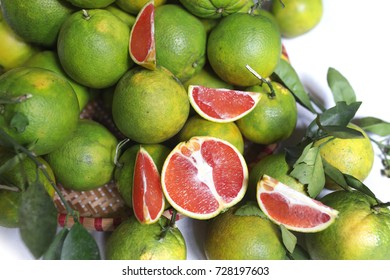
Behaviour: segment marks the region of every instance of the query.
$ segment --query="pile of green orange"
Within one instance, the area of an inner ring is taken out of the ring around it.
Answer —
[[[105,0],[96,1],[82,0],[0,0],[0,131],[11,137],[13,142],[0,138],[0,185],[8,188],[0,188],[0,226],[18,227],[19,196],[37,176],[42,180],[48,180],[35,171],[34,164],[18,157],[14,145],[23,145],[43,162],[52,177],[51,181],[76,192],[97,189],[112,180],[129,208],[135,206],[132,195],[135,160],[141,146],[149,153],[159,173],[165,176],[177,153],[188,154],[190,149],[199,159],[197,143],[213,142],[213,138],[222,139],[221,145],[240,158],[250,159],[253,146],[261,149],[270,144],[281,143],[294,134],[298,116],[296,99],[287,86],[272,75],[282,60],[282,38],[296,37],[309,31],[319,23],[322,15],[322,1],[295,0],[286,2],[282,8],[281,1],[274,0],[268,10],[257,8],[252,0],[220,1],[217,7],[209,0],[154,1],[153,22],[142,22],[143,8],[151,1]],[[347,258],[370,259],[390,259],[387,247],[390,243],[390,213],[387,208],[375,208],[375,202],[362,194],[339,191],[322,201],[339,211],[339,218],[323,232],[304,234],[307,238],[290,255],[298,257],[300,248],[307,248],[310,258],[329,259]],[[208,230],[204,245],[206,257],[212,259],[285,259],[288,254],[279,227],[265,216],[258,214],[259,208],[229,205],[229,210],[208,221]],[[112,259],[186,259],[185,241],[178,228],[162,216],[155,224],[145,225],[133,217],[119,226],[108,239],[106,257]],[[219,122],[208,120],[191,106],[188,93],[191,84],[208,87],[213,94],[222,88],[245,92],[256,92],[260,94],[259,102],[246,115],[235,121]],[[318,143],[323,158],[343,172],[364,180],[370,172],[374,156],[370,140],[365,137],[357,139],[326,139]],[[263,175],[269,175],[307,196],[306,186],[290,175],[290,168],[283,153],[279,152],[258,161],[242,163],[244,185],[239,191],[240,199],[246,191],[243,201],[256,201],[258,183]],[[135,22],[151,32],[149,38],[131,38],[140,41],[135,50],[155,57],[153,71],[132,61],[129,39]],[[80,115],[91,101],[102,104],[112,122],[108,125],[94,120],[80,119]],[[176,146],[194,137],[206,137],[191,146]],[[9,168],[1,168],[10,158],[17,162]],[[169,188],[162,181],[162,189],[169,198]],[[50,184],[45,183],[48,193],[54,195]],[[125,145],[119,145],[124,138],[131,140]],[[360,226],[355,230],[350,228],[351,223]],[[189,204],[197,202],[183,196]],[[143,50],[145,42],[152,47]],[[210,184],[205,174],[204,185]],[[326,187],[335,188],[328,180]],[[177,179],[184,175],[177,171]],[[364,245],[358,244],[358,240],[364,240]],[[229,160],[222,165],[229,166]],[[247,173],[246,164],[251,167]],[[212,196],[220,190],[214,190]]]

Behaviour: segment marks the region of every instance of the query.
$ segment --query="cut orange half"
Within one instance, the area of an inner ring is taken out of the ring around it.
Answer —
[[[155,49],[154,26],[154,13],[155,9],[153,0],[146,3],[137,16],[134,24],[132,27],[130,35],[129,49],[130,55],[133,61],[139,65],[152,70],[156,69],[156,53]]]
[[[267,175],[263,175],[257,186],[257,201],[262,211],[267,215],[269,219],[279,225],[283,225],[288,229],[299,232],[315,232],[323,230],[333,223],[335,219],[338,215],[338,211],[327,206],[322,203],[303,194]]]
[[[204,136],[202,137],[193,137],[189,141],[179,143],[168,156],[165,162],[161,174],[162,188],[168,202],[180,213],[189,217],[202,220],[211,218],[217,215],[222,211],[238,203],[243,197],[247,188],[248,174],[248,170],[244,159],[240,152],[231,144],[223,140],[212,137]]]
[[[160,218],[163,213],[165,205],[164,195],[162,191],[160,174],[152,158],[146,150],[141,147],[137,154],[135,162],[133,178],[132,200],[133,212],[138,221],[144,224],[150,224],[156,222]]]
[[[195,111],[205,119],[216,122],[232,122],[243,117],[255,108],[256,105],[260,99],[260,93],[256,92],[252,92],[229,89],[217,88],[213,88],[197,85],[190,85],[188,88],[188,93],[190,102]]]

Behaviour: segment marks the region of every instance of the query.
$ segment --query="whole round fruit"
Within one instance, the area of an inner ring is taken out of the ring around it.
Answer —
[[[52,47],[56,44],[59,30],[67,17],[74,11],[74,7],[65,0],[31,0],[27,1],[23,0],[1,0],[1,10],[2,8],[4,18],[10,26],[24,41],[44,46],[45,47]]]
[[[178,134],[178,142],[186,141],[195,136],[209,136],[219,138],[227,141],[232,144],[242,153],[244,152],[244,141],[241,133],[237,126],[234,122],[220,123],[209,121],[197,115],[190,117]]]
[[[79,118],[79,104],[75,93],[73,89],[66,79],[55,73],[46,69],[31,67],[20,67],[11,70],[0,76],[0,98],[11,100],[21,100],[21,102],[3,104],[0,113],[0,127],[17,142],[22,145],[30,145],[34,152],[38,155],[46,154],[62,146],[71,136],[77,125]]]
[[[307,250],[312,259],[331,260],[335,260],[339,259],[346,260],[378,260],[382,259],[386,260],[390,260],[390,252],[388,249],[390,245],[390,209],[383,207],[375,207],[376,201],[372,198],[362,193],[355,191],[349,192],[341,190],[326,194],[321,200],[322,203],[339,211],[339,216],[334,223],[324,230],[316,233],[312,233],[305,236]]]
[[[169,69],[181,82],[184,82],[200,71],[205,64],[206,58],[206,42],[207,34],[203,25],[199,19],[178,5],[163,5],[155,9],[155,43],[157,64]]]
[[[150,1],[148,0],[116,0],[115,3],[117,5],[124,11],[129,13],[133,15],[137,15],[142,8]],[[165,4],[166,0],[154,0],[154,6],[157,7],[162,5]]]
[[[58,182],[66,188],[79,191],[91,190],[104,185],[112,179],[115,165],[114,160],[117,144],[117,140],[109,130],[99,123],[94,121],[85,119],[79,121],[76,131],[72,134],[72,138],[54,151],[46,155],[46,159],[53,170]]]
[[[207,0],[180,0],[180,3],[188,10],[193,14],[201,18],[210,18],[214,19],[229,15],[237,12],[241,10],[248,1],[249,0],[221,0],[217,1]]]
[[[0,75],[4,72],[17,67],[22,66],[25,61],[38,50],[30,44],[26,42],[12,30],[3,18],[0,10],[0,66]]]
[[[24,66],[33,67],[38,67],[46,69],[53,71],[67,79],[71,85],[78,99],[79,103],[80,111],[84,108],[88,102],[90,98],[90,93],[89,88],[85,87],[86,86],[81,85],[70,78],[64,71],[59,60],[58,56],[56,52],[51,50],[45,50],[32,55],[24,64]]]
[[[219,77],[226,82],[237,86],[241,86],[245,87],[259,84],[259,80],[245,67],[248,65],[264,78],[266,78],[271,75],[279,62],[281,51],[281,36],[277,25],[268,17],[261,15],[253,15],[245,13],[236,13],[225,17],[210,32],[207,45],[207,54],[210,65]]]
[[[156,70],[149,70],[139,66],[130,70],[121,78],[116,87],[114,94],[112,106],[112,112],[114,121],[120,131],[129,138],[141,144],[151,144],[160,143],[174,136],[183,126],[187,119],[189,112],[189,102],[186,91],[183,86],[172,73],[159,66]]]
[[[338,169],[342,172],[350,175],[362,181],[368,176],[372,168],[374,160],[374,150],[371,141],[365,131],[356,125],[351,123],[348,127],[360,131],[364,136],[360,138],[331,138],[330,136],[314,142],[314,146],[319,146],[322,159],[326,160],[329,164]],[[339,189],[340,187],[331,180],[327,178],[325,187],[331,189]]]
[[[205,239],[204,248],[207,259],[226,260],[282,260],[286,257],[286,252],[283,245],[280,232],[278,227],[268,219],[255,215],[244,215],[237,212],[241,208],[233,207],[211,220],[208,225]]]
[[[177,227],[169,227],[169,220],[164,216],[161,217],[159,222],[147,225],[139,223],[133,215],[130,218],[118,226],[109,237],[106,244],[106,258],[109,260],[186,260],[186,246],[184,238],[180,231]]]
[[[273,4],[271,10],[275,17],[280,29],[282,36],[288,38],[293,38],[304,34],[311,30],[320,22],[323,13],[323,9],[322,0],[291,0],[282,5],[281,1],[273,1]]]
[[[274,178],[286,185],[298,191],[306,194],[305,186],[301,183],[295,178],[289,175],[290,169],[288,164],[285,159],[285,155],[284,151],[279,153],[273,154],[267,156],[263,158],[255,164],[252,168],[249,173],[248,189],[246,195],[246,199],[256,201],[256,191],[258,182],[265,174]]]
[[[81,84],[93,88],[105,88],[114,85],[121,77],[133,64],[128,51],[129,43],[130,27],[116,16],[104,9],[93,9],[91,10],[81,10],[74,13],[66,19],[62,26],[58,37],[57,50],[61,64],[65,71],[72,79]]]
[[[100,8],[104,8],[111,4],[115,2],[115,0],[66,0],[69,2],[73,5],[77,7],[91,9]]]
[[[295,99],[292,93],[287,88],[276,82],[271,82],[275,95],[271,95],[269,86],[265,83],[259,86],[255,86],[247,88],[248,91],[260,92],[262,97],[253,110],[245,116],[236,121],[237,125],[245,138],[257,144],[267,144],[275,143],[289,138],[295,129],[298,115],[297,107]]]

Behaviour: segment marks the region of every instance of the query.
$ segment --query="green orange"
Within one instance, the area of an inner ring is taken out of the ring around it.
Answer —
[[[323,13],[323,9],[322,0],[291,0],[286,2],[282,5],[281,1],[273,1],[273,4],[271,10],[274,15],[279,26],[281,31],[282,35],[287,38],[293,38],[299,36],[308,32],[314,28],[320,22]]]
[[[69,2],[73,5],[77,7],[91,9],[100,8],[104,8],[111,4],[115,2],[115,0],[66,0]]]
[[[180,0],[180,3],[194,15],[203,18],[218,18],[229,15],[235,13],[239,11],[247,4],[248,0]]]
[[[91,10],[81,10],[74,13],[68,17],[62,26],[58,37],[57,52],[62,66],[66,73],[75,81],[85,86],[93,88],[104,88],[114,85],[133,64],[128,51],[129,43],[130,27],[120,19],[107,10],[101,9],[93,9]]]
[[[229,142],[233,145],[243,154],[244,148],[244,141],[241,133],[237,126],[234,122],[222,123],[213,122],[205,119],[197,115],[194,115],[188,119],[184,126],[178,134],[178,142],[186,141],[195,136],[209,136],[219,138]]]
[[[176,226],[169,227],[169,221],[166,217],[162,216],[159,222],[147,225],[139,223],[133,215],[132,217],[120,224],[109,237],[105,246],[106,259],[111,260],[185,260],[187,253],[186,243],[182,234]]]
[[[69,77],[63,70],[57,54],[55,51],[49,50],[45,50],[32,55],[24,64],[24,66],[34,67],[38,67],[50,70],[55,72],[67,79],[70,84],[75,92],[79,102],[80,111],[84,108],[90,99],[90,92],[88,88],[76,82]]]
[[[127,137],[139,143],[146,144],[160,143],[165,141],[172,137],[182,128],[188,117],[190,107],[186,91],[180,81],[167,70],[159,66],[156,70],[150,70],[139,66],[130,70],[121,78],[116,87],[114,94],[112,106],[113,119],[119,130]]]
[[[1,10],[2,8],[4,18],[10,26],[24,41],[44,46],[45,47],[51,47],[55,46],[60,28],[66,18],[74,11],[74,7],[65,0],[31,0],[27,1],[23,0],[1,0]]]
[[[72,138],[65,143],[59,148],[52,152],[46,155],[46,159],[52,168],[58,182],[66,188],[79,191],[95,189],[107,183],[112,179],[115,166],[114,161],[117,143],[115,136],[105,127],[99,123],[91,120],[80,120],[75,131],[72,135]]]
[[[274,21],[267,17],[262,15],[253,15],[245,13],[236,13],[225,17],[221,20],[217,26],[212,29],[209,36],[207,46],[207,52],[208,60],[213,69],[219,77],[228,83],[238,86],[246,87],[259,84],[259,80],[245,67],[248,65],[264,78],[266,78],[271,75],[279,62],[281,51],[281,38],[279,30]]]
[[[71,136],[77,125],[79,117],[79,106],[76,94],[71,86],[66,79],[55,73],[46,69],[30,67],[19,67],[11,70],[0,76],[0,98],[11,100],[22,96],[22,102],[7,104],[3,104],[0,116],[0,127],[16,141],[22,145],[30,146],[37,155],[42,155],[51,152],[63,145]]]
[[[188,80],[182,84],[184,85],[184,86],[187,90],[189,85],[200,85],[208,87],[219,88],[233,89],[233,85],[227,83],[219,78],[215,73],[210,67],[209,65],[205,65],[202,69]]]
[[[354,124],[349,124],[348,126],[359,131],[363,134],[363,137],[357,138],[346,138],[348,139],[326,137],[315,142],[314,145],[320,147],[320,153],[321,157],[334,167],[338,169],[342,172],[353,176],[359,180],[362,181],[369,175],[372,169],[375,155],[371,141],[363,129]],[[327,178],[325,187],[332,189],[339,188],[334,182]]]
[[[332,225],[320,232],[306,235],[305,238],[307,250],[312,259],[331,260],[390,260],[390,252],[388,249],[390,245],[390,210],[385,207],[376,207],[375,200],[362,193],[356,191],[348,192],[343,190],[333,192],[328,194],[321,199],[321,202],[339,211],[339,216]]]
[[[237,207],[233,207],[208,222],[204,246],[204,248],[207,259],[222,260],[284,260],[286,253],[282,241],[279,229],[276,225],[266,218],[260,216],[247,214],[238,214],[237,210],[241,209]]]
[[[0,74],[13,68],[21,66],[27,59],[37,51],[35,47],[21,39],[9,26],[3,18],[0,10],[0,12],[0,67]]]
[[[291,135],[295,129],[298,115],[296,102],[294,96],[287,88],[276,82],[271,82],[275,95],[271,94],[269,86],[265,83],[259,86],[254,86],[246,89],[250,91],[260,92],[262,96],[254,109],[248,114],[242,118],[236,121],[237,125],[245,138],[255,143],[262,144],[269,144],[278,142],[286,139],[291,136]]]
[[[150,2],[150,0],[116,0],[115,3],[116,4],[124,11],[134,15],[137,15],[139,11],[143,8],[146,3]],[[154,3],[155,7],[161,6],[161,5],[165,4],[166,0],[154,0]]]
[[[157,65],[163,66],[172,72],[180,81],[184,82],[201,70],[205,63],[206,59],[206,43],[207,33],[201,21],[183,8],[177,5],[163,5],[155,9],[155,37]]]
[[[256,163],[252,168],[249,173],[248,189],[246,195],[246,199],[256,200],[256,190],[258,182],[265,174],[270,176],[298,191],[306,194],[305,186],[301,183],[295,178],[289,175],[291,169],[286,161],[284,152],[280,152],[278,153],[269,155],[265,157]]]

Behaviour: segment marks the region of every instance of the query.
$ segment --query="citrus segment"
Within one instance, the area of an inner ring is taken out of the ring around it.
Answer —
[[[211,121],[220,122],[231,122],[241,118],[253,110],[260,99],[260,93],[254,92],[226,89],[221,88],[219,89],[211,88],[203,86],[197,86],[193,85],[188,88],[189,99],[192,106],[202,117]]]
[[[301,232],[315,232],[323,230],[333,223],[335,219],[338,215],[338,211],[327,206],[318,201],[307,196],[293,189],[273,178],[265,175],[259,180],[257,188],[257,200],[261,209],[271,220],[277,224],[281,224],[291,230]]]
[[[147,3],[140,12],[137,17],[135,23],[132,27],[130,37],[130,55],[134,62],[149,69],[154,70],[156,67],[156,54],[155,50],[154,29],[154,1],[152,0]]]
[[[234,205],[242,199],[247,187],[248,172],[246,164],[242,155],[232,144],[217,138],[204,136],[202,137],[193,137],[187,142],[182,142],[178,144],[168,156],[164,164],[161,175],[162,187],[166,198],[177,211],[187,216],[199,219],[208,219],[215,216],[225,209]]]
[[[133,190],[132,199],[133,211],[135,216],[139,222],[146,224],[154,223],[159,219],[163,212],[164,208],[164,197],[161,186],[160,174],[152,158],[144,148],[141,147],[136,156],[133,179]]]

